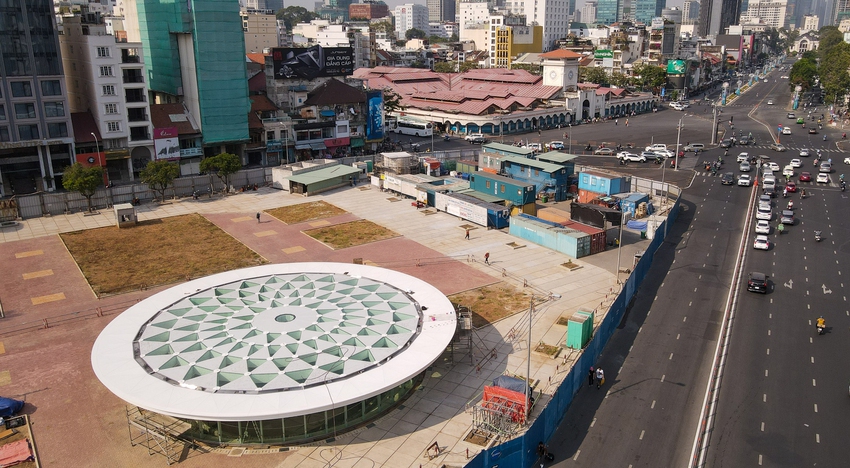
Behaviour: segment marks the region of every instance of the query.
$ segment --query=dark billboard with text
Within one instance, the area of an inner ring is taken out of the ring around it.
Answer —
[[[308,48],[272,48],[272,54],[275,79],[313,79],[318,77],[347,76],[353,74],[354,64],[353,49],[349,47],[337,47],[327,48],[316,45]]]

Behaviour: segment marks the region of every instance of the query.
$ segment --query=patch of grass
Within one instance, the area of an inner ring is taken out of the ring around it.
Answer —
[[[453,304],[468,307],[472,312],[472,322],[474,327],[480,327],[528,308],[530,304],[531,295],[521,291],[506,283],[499,283],[455,294],[448,297]]]
[[[287,224],[295,224],[312,220],[326,218],[347,213],[346,211],[323,201],[311,202],[277,208],[265,211],[269,214]]]
[[[341,249],[399,236],[395,232],[367,220],[359,220],[347,223],[304,231],[309,236],[335,249]]]
[[[130,228],[107,227],[61,234],[62,239],[95,293],[99,296],[178,282],[230,270],[267,263],[265,259],[221,230],[200,215],[194,214],[142,222]]]
[[[556,354],[560,351],[560,347],[556,346],[549,345],[541,342],[535,349],[536,352],[542,353],[550,356],[554,356]]]

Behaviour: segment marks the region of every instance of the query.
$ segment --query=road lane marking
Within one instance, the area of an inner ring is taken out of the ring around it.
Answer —
[[[817,404],[814,404],[814,412],[816,413],[818,412],[818,408]]]
[[[763,394],[763,402],[766,403],[767,398],[766,394]]]
[[[760,425],[761,431],[762,432],[764,432],[765,427],[765,423],[763,422],[761,422],[761,427]]]
[[[816,434],[816,443],[820,444],[818,443],[820,443],[820,439],[819,434]]]
[[[656,402],[656,400],[653,400],[651,405],[651,409],[654,409]]]
[[[767,355],[771,354],[770,353],[770,351],[768,347],[767,349]]]
[[[758,462],[759,466],[762,466],[763,461],[763,457],[760,453],[758,457]]]
[[[812,355],[811,359],[811,363],[814,364],[814,358]]]
[[[689,302],[689,307],[693,306],[692,305],[692,301]]]
[[[679,340],[680,338],[680,334],[677,334],[676,340]]]
[[[767,333],[769,337],[771,334],[771,332],[768,328]]]
[[[642,430],[640,436],[639,435],[639,440],[642,440],[644,436],[645,432],[645,430]]]
[[[683,318],[683,322],[686,322],[687,318],[685,315]]]
[[[642,330],[642,327],[640,327],[638,331],[639,334]],[[649,315],[649,314],[650,313],[646,314]]]
[[[573,458],[574,461],[577,460],[578,457],[581,451],[580,448],[578,451],[577,449],[575,456]]]
[[[672,360],[673,356],[673,353],[670,353],[670,355],[668,359],[668,360]]]
[[[665,380],[666,375],[662,375],[661,382],[663,383]]]
[[[597,420],[597,418],[593,418],[592,422],[590,426],[592,428],[594,427],[595,423]]]
[[[816,387],[816,379],[812,379],[812,383],[813,387]]]

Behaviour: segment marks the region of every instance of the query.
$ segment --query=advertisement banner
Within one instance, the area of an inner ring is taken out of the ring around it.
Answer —
[[[594,58],[596,59],[613,58],[613,50],[599,49],[595,51],[594,52]]]
[[[382,141],[384,138],[384,111],[383,92],[380,90],[372,90],[367,92],[367,113],[366,136],[366,141]]]
[[[685,65],[685,61],[681,60],[669,60],[667,66],[667,75],[683,75],[686,69]]]
[[[167,127],[163,128],[154,128],[154,142],[156,155],[156,159],[174,159],[180,157],[180,150],[178,138],[178,131],[176,127]]]
[[[318,45],[307,48],[272,48],[272,54],[274,69],[274,75],[276,79],[287,79],[291,78],[302,79],[313,79],[317,77],[346,76],[353,74],[354,61],[353,56],[353,49],[349,47],[340,47],[326,48]]]

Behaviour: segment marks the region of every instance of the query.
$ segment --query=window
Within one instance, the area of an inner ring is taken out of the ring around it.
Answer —
[[[0,105],[0,121],[4,121],[6,120],[5,107],[2,105]]]
[[[485,185],[487,189],[491,188],[491,181],[487,180],[485,184]]]
[[[62,92],[60,82],[59,80],[47,80],[41,82],[42,95],[47,96],[61,96]]]
[[[117,104],[112,103],[108,103],[106,104],[105,105],[105,113],[108,114],[117,114],[118,112],[118,108]]]
[[[38,125],[32,124],[34,125],[18,125],[18,132],[21,140],[28,140],[39,139]]]
[[[275,132],[273,131],[270,131],[266,132],[266,139],[267,141],[274,140],[275,138]]]
[[[10,135],[8,127],[4,126],[0,128],[0,142],[8,142],[12,139],[10,139]]]
[[[35,107],[33,103],[19,103],[15,105],[15,115],[17,119],[30,119],[36,117],[35,112]]]
[[[48,123],[48,131],[50,138],[62,138],[68,136],[67,125],[63,121],[59,123]]]
[[[105,47],[97,47],[97,56],[100,57],[110,57],[110,52],[109,48]]]
[[[505,193],[505,186],[504,184],[500,186],[500,193]]]
[[[111,66],[102,66],[100,67],[99,68],[100,72],[100,76],[104,77],[105,76],[113,76],[113,70]]]
[[[115,95],[115,87],[112,85],[105,85],[102,87],[103,91],[103,95]]]
[[[118,122],[108,122],[107,125],[107,130],[110,132],[116,132],[120,131],[120,123]]]
[[[45,102],[44,105],[45,117],[49,118],[52,117],[65,117],[64,102],[58,101],[60,102]]]
[[[12,97],[28,97],[32,96],[32,91],[31,82],[11,82]]]

